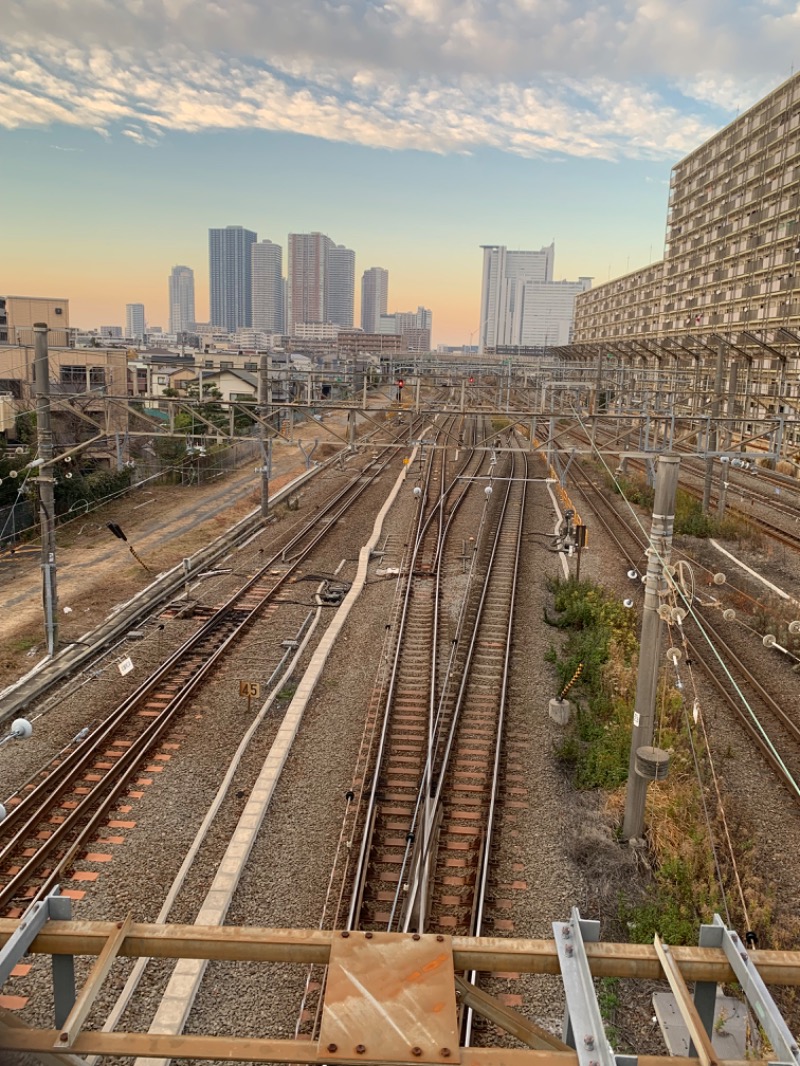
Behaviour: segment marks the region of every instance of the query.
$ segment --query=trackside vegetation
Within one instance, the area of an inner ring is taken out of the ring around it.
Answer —
[[[759,534],[752,525],[740,517],[730,514],[720,519],[703,511],[701,500],[679,487],[676,494],[674,533],[701,538],[713,537],[738,541],[749,541],[759,538]],[[648,513],[652,511],[655,496],[654,489],[643,477],[617,475],[614,479],[606,473],[606,484],[609,490],[624,497],[628,502],[642,508]]]
[[[739,820],[734,801],[726,796],[724,813],[717,806],[702,735],[702,722],[694,722],[692,699],[674,685],[675,676],[665,668],[657,696],[655,744],[671,753],[668,779],[649,785],[646,811],[647,859],[643,888],[634,892],[627,884],[618,895],[618,919],[634,942],[651,943],[656,932],[669,944],[696,944],[700,925],[711,921],[714,913],[729,914],[735,927],[748,928],[740,902],[744,894],[750,926],[761,928],[762,942],[769,939],[772,902],[754,868],[747,833]],[[551,582],[552,610],[545,611],[545,622],[561,632],[548,654],[563,688],[582,662],[580,678],[568,695],[577,709],[556,748],[556,755],[577,790],[604,790],[605,804],[621,830],[627,779],[638,660],[637,615],[597,584],[572,580]],[[722,842],[727,835],[736,842],[735,866]]]

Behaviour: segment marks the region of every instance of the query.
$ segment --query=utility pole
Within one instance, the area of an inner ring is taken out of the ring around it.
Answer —
[[[735,407],[735,400],[738,384],[738,363],[734,360],[729,367],[728,392],[726,404],[726,415],[729,420],[726,424],[724,431],[718,435],[725,440],[720,439],[720,446],[728,449],[732,448]],[[717,512],[718,520],[723,520],[725,513],[727,488],[729,483],[730,472],[729,465],[721,462],[721,466]]]
[[[268,431],[266,420],[271,414],[270,358],[268,354],[262,354],[260,358],[258,388],[258,406],[260,421],[261,454],[262,464],[260,469],[261,477],[261,515],[265,520],[269,515],[269,482],[271,471],[272,449],[272,437]]]
[[[38,468],[39,507],[41,531],[41,564],[43,583],[43,602],[48,656],[54,656],[58,647],[58,603],[57,599],[55,517],[53,464],[54,453],[53,436],[51,426],[48,345],[48,328],[46,323],[35,323],[33,327],[34,335],[34,377],[36,401]]]
[[[707,442],[708,452],[716,451],[718,438],[717,420],[719,416],[724,375],[724,366],[725,346],[724,341],[719,340],[717,356],[715,383],[710,412],[711,418]],[[708,513],[710,505],[713,471],[713,455],[708,455],[706,461],[702,509],[704,513]]]
[[[674,521],[675,502],[680,460],[678,455],[663,455],[658,458],[654,506],[648,552],[648,560],[644,586],[644,605],[626,800],[622,837],[629,839],[641,837],[643,830],[646,794],[648,779],[637,772],[637,753],[640,748],[653,746],[655,710],[660,662],[660,652],[663,624],[659,611],[665,586],[662,567],[670,561]]]

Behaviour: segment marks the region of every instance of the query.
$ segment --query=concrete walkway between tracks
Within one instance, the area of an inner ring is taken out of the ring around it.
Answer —
[[[211,886],[195,920],[195,924],[207,926],[222,925],[274,793],[306,709],[329,656],[353,607],[360,596],[366,582],[371,555],[381,536],[384,520],[406,480],[405,468],[399,476],[376,518],[371,536],[360,552],[357,573],[352,585],[318,645],[290,704],[257,780],[218,868]],[[177,963],[149,1029],[150,1033],[176,1035],[182,1032],[197,994],[207,964],[206,960],[183,959]],[[168,1059],[138,1058],[135,1066],[166,1066]],[[415,456],[416,449],[410,456],[409,467]]]

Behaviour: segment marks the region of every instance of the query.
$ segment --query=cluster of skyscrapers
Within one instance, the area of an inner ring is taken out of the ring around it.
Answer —
[[[354,329],[355,252],[321,233],[288,234],[286,271],[284,275],[283,248],[269,239],[258,240],[257,232],[238,226],[209,229],[209,272],[210,322],[199,323],[196,316],[194,271],[184,264],[173,267],[169,279],[169,334],[175,338],[205,330],[241,338],[242,331],[252,331],[253,335],[333,338],[340,332]],[[433,313],[420,305],[416,311],[388,313],[389,272],[383,267],[371,267],[362,274],[361,285],[361,330],[369,335],[392,334],[405,336],[412,350],[429,350]],[[155,329],[146,325],[144,304],[134,303],[126,305],[125,337],[141,341]],[[123,336],[121,327],[100,327],[101,335],[116,338]]]
[[[210,324],[232,333],[244,328],[275,334],[300,335],[315,326],[329,326],[349,331],[354,325],[355,281],[355,251],[318,232],[288,235],[286,272],[284,276],[282,247],[269,240],[258,240],[257,233],[238,225],[209,230]],[[386,323],[388,302],[388,270],[374,266],[363,273],[361,287],[361,328],[367,333],[393,332],[397,322]]]

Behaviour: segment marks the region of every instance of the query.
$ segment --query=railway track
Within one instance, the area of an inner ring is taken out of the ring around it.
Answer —
[[[398,637],[395,666],[384,708],[383,743],[377,751],[348,920],[349,928],[450,932],[472,931],[488,865],[506,690],[511,623],[524,500],[524,481],[514,479],[525,459],[518,452],[484,505],[481,528],[476,538],[483,558],[473,560],[471,585],[465,597],[448,658],[433,651],[444,646],[440,613],[432,610],[409,618]],[[444,524],[432,550],[437,562],[435,582],[423,596],[441,602],[443,567],[451,524]],[[414,692],[404,700],[399,679],[406,673],[414,678]]]
[[[349,481],[282,549],[270,557],[196,632],[96,728],[63,753],[47,770],[28,782],[6,804],[9,813],[0,827],[0,909],[13,913],[47,893],[64,875],[79,854],[87,850],[151,754],[181,717],[181,712],[220,660],[267,611],[274,610],[286,593],[293,574],[327,533],[377,479],[396,453],[392,446]]]
[[[762,470],[747,472],[720,463],[719,469],[728,482],[726,509],[757,528],[772,539],[795,550],[800,550],[800,486],[791,479]],[[681,467],[680,487],[695,499],[703,500],[705,473],[704,460],[695,458],[694,452],[682,447],[674,449],[683,456]],[[622,449],[631,447],[629,443],[624,443],[618,434],[597,442],[602,446],[617,445]],[[710,501],[712,508],[718,504],[720,474],[715,470]],[[639,471],[646,471],[645,460],[629,458],[627,463]],[[794,495],[795,499],[789,502],[780,497],[785,492]],[[756,488],[743,484],[742,479],[755,480]],[[750,499],[749,507],[745,507],[745,493]],[[771,488],[771,492],[761,491],[765,484]],[[584,434],[581,443],[590,443]],[[737,492],[741,496],[738,504],[735,499]],[[653,451],[653,457],[657,457],[658,451]],[[765,515],[764,509],[772,513]]]
[[[503,718],[507,696],[513,614],[526,491],[527,457],[519,450],[504,464],[489,460],[496,481],[471,482],[484,463],[470,454],[452,476],[446,472],[450,464],[443,450],[429,466],[423,505],[408,552],[405,575],[384,650],[385,670],[378,679],[373,694],[321,927],[476,934],[481,927],[489,876],[492,839],[503,756]],[[324,967],[310,969],[296,1033],[304,1037],[317,1032]],[[456,529],[459,512],[470,494],[480,496],[480,526],[473,511],[461,521],[477,529],[471,550],[458,554],[463,542]],[[453,572],[469,579],[455,626],[444,602],[444,589]]]

